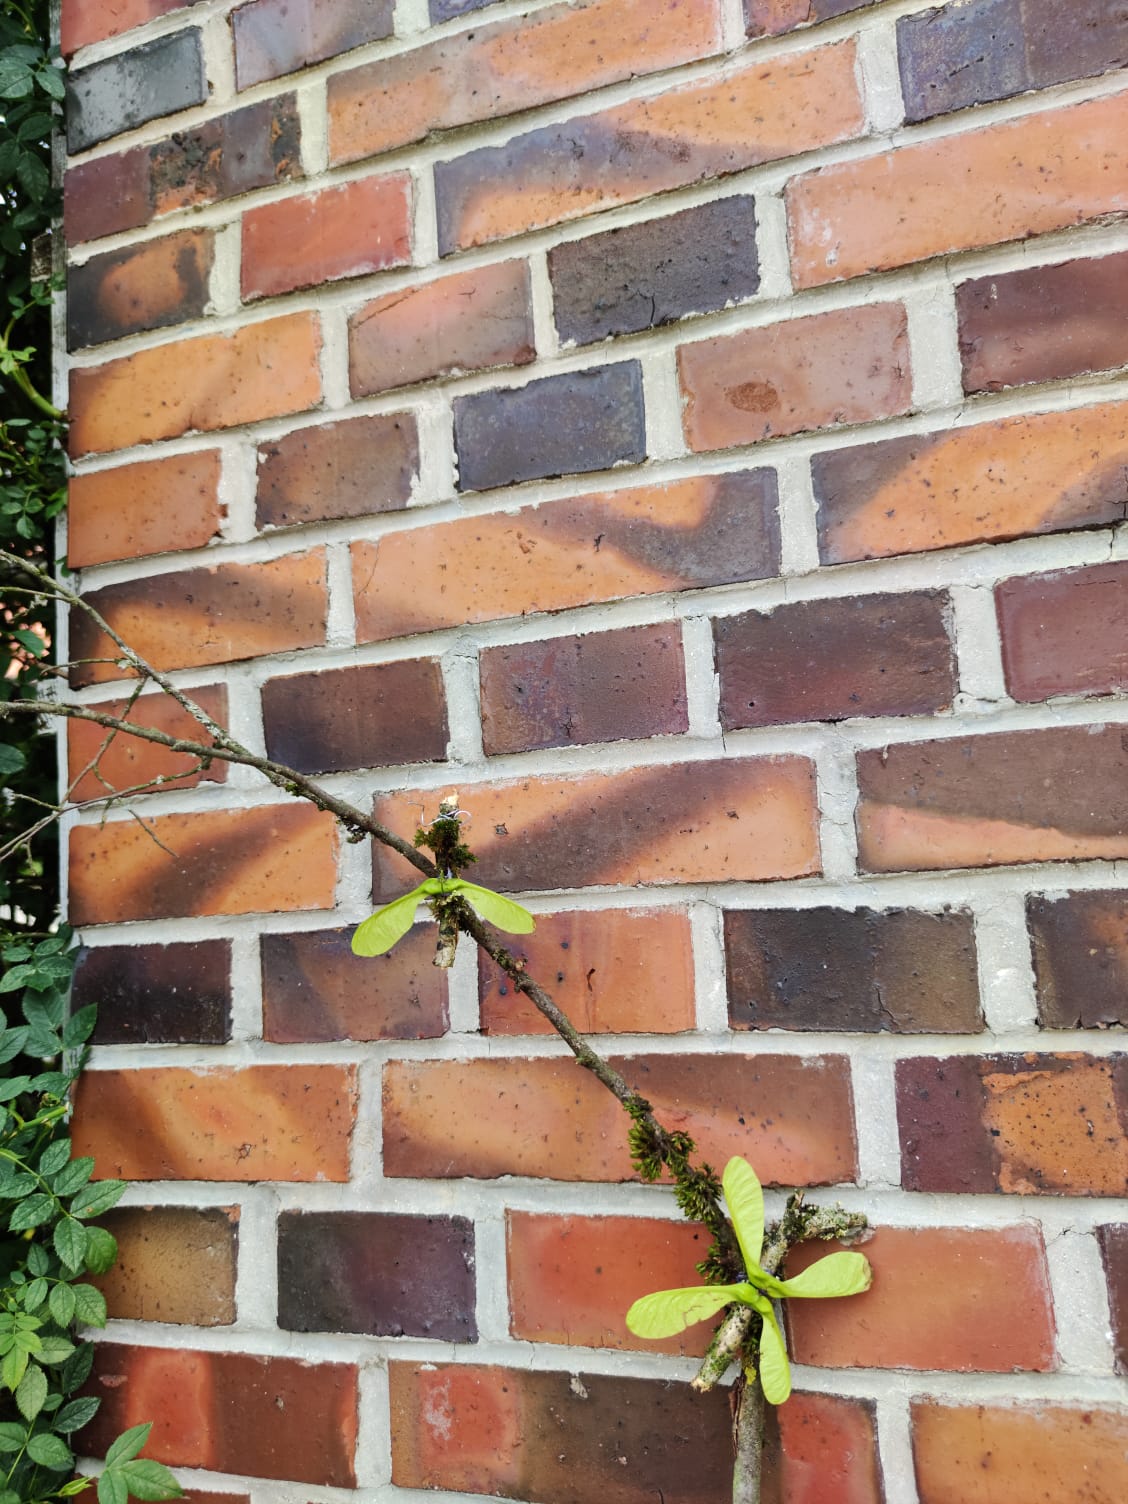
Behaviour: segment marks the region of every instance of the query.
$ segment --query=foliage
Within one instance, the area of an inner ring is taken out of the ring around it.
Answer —
[[[352,941],[352,950],[357,956],[370,957],[382,954],[391,949],[411,928],[417,907],[423,900],[462,897],[486,920],[509,933],[525,934],[534,931],[535,921],[527,909],[491,890],[458,878],[426,880],[408,893],[381,908],[358,926]]]

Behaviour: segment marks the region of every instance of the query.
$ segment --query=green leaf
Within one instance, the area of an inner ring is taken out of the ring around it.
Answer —
[[[28,1354],[22,1347],[12,1346],[4,1355],[0,1363],[0,1382],[10,1390],[15,1391],[22,1381],[28,1366]]]
[[[6,993],[16,991],[26,986],[31,978],[37,974],[37,966],[32,962],[14,966],[7,971],[0,980],[0,993]],[[0,772],[18,772],[23,765],[22,754],[18,754],[18,749],[6,749],[0,743],[0,749],[15,752],[20,756],[21,762],[17,767],[5,769],[0,765]]]
[[[59,1497],[72,1497],[84,1491],[93,1484],[96,1480],[90,1476],[80,1475],[69,1480],[56,1491]]]
[[[28,1444],[28,1455],[38,1464],[56,1472],[70,1470],[74,1464],[74,1457],[71,1451],[59,1437],[47,1432],[43,1432],[32,1437]]]
[[[99,1504],[128,1504],[128,1490],[119,1470],[110,1468],[106,1468],[98,1478],[97,1493]]]
[[[42,1194],[29,1196],[17,1204],[10,1217],[8,1227],[10,1231],[19,1231],[38,1226],[49,1219],[55,1211],[56,1203],[52,1197]]]
[[[75,1316],[76,1296],[74,1288],[64,1282],[59,1282],[50,1290],[49,1309],[53,1320],[62,1328],[69,1328]]]
[[[137,1424],[121,1434],[111,1445],[107,1451],[105,1460],[108,1468],[115,1464],[136,1457],[147,1441],[152,1428],[152,1422]]]
[[[14,1028],[5,1030],[0,1037],[0,1064],[6,1064],[22,1052],[29,1032],[27,1026],[22,1025]]]
[[[15,628],[10,630],[10,636],[21,644],[28,653],[35,658],[44,658],[49,651],[48,645],[41,636],[34,632],[24,629]]]
[[[23,1299],[24,1309],[29,1312],[34,1312],[42,1305],[48,1294],[48,1287],[46,1279],[39,1277],[29,1282],[24,1290]]]
[[[651,1339],[659,1339],[680,1333],[688,1326],[711,1317],[727,1305],[737,1301],[748,1303],[751,1286],[741,1285],[699,1286],[661,1291],[641,1298],[633,1303],[626,1316],[626,1325],[631,1332],[638,1336]]]
[[[106,1229],[95,1226],[86,1229],[87,1237],[87,1244],[84,1261],[86,1270],[90,1273],[96,1275],[104,1273],[113,1266],[117,1256],[117,1241]]]
[[[70,1395],[84,1384],[90,1373],[93,1364],[94,1350],[93,1343],[83,1342],[64,1365],[59,1377],[61,1387],[66,1394]]]
[[[88,1423],[100,1407],[101,1400],[94,1397],[84,1397],[67,1402],[54,1418],[54,1429],[67,1435],[80,1429]]]
[[[99,1216],[114,1206],[125,1192],[126,1187],[124,1182],[112,1179],[93,1183],[73,1198],[70,1209],[73,1216],[87,1218]]]
[[[71,1150],[71,1140],[67,1138],[60,1138],[51,1143],[41,1156],[37,1167],[39,1175],[46,1177],[54,1174],[62,1168],[70,1158]]]
[[[97,1004],[91,1004],[79,1010],[68,1019],[64,1027],[62,1038],[65,1049],[73,1049],[87,1041],[92,1033],[97,1019]]]
[[[69,1162],[58,1174],[52,1183],[52,1188],[57,1196],[62,1197],[72,1194],[83,1186],[89,1180],[94,1168],[94,1160],[86,1155]]]
[[[742,1157],[732,1157],[727,1164],[722,1177],[723,1191],[748,1275],[759,1268],[764,1232],[764,1201],[762,1187],[751,1166]]]
[[[0,775],[9,775],[22,771],[26,765],[26,759],[22,751],[17,747],[0,742]],[[13,991],[13,987],[5,986],[0,981],[0,991]]]
[[[56,100],[61,101],[65,98],[65,87],[62,72],[49,66],[39,69],[36,75],[37,80],[46,93]]]
[[[89,1240],[96,1229],[88,1229],[72,1217],[67,1216],[60,1220],[55,1227],[53,1237],[55,1250],[65,1267],[72,1271],[80,1270],[85,1260],[89,1268]]]
[[[351,947],[353,954],[364,957],[372,957],[386,953],[411,929],[415,913],[421,899],[422,885],[407,894],[378,910],[358,926],[352,938]]]
[[[47,1396],[48,1386],[47,1376],[39,1366],[30,1363],[15,1391],[15,1404],[28,1422],[34,1421],[42,1409]]]
[[[485,919],[508,933],[525,934],[533,932],[535,928],[535,920],[532,914],[520,905],[494,891],[458,878],[448,885],[450,889],[464,895],[478,913]]]
[[[167,1467],[153,1459],[139,1459],[122,1464],[121,1472],[130,1493],[144,1501],[157,1501],[182,1497],[183,1491]]]
[[[774,1405],[782,1404],[789,1398],[791,1391],[790,1369],[782,1333],[770,1301],[761,1295],[755,1304],[763,1319],[760,1343],[759,1363],[761,1384],[766,1401]]]
[[[794,1277],[783,1281],[772,1281],[776,1288],[773,1293],[780,1296],[808,1298],[831,1298],[855,1295],[868,1290],[872,1282],[872,1269],[864,1255],[856,1252],[843,1251],[827,1255]]]
[[[14,1422],[0,1423],[0,1453],[7,1454],[17,1452],[22,1449],[27,1432],[25,1428]]]
[[[107,1324],[107,1308],[105,1299],[101,1292],[87,1284],[80,1284],[72,1287],[76,1301],[75,1318],[80,1324],[102,1328]]]
[[[75,1351],[75,1345],[64,1337],[56,1336],[44,1338],[38,1356],[40,1362],[50,1366],[56,1366],[64,1363]]]
[[[41,1244],[33,1243],[28,1246],[27,1259],[27,1266],[32,1275],[38,1277],[46,1274],[49,1267],[49,1260],[46,1250]]]

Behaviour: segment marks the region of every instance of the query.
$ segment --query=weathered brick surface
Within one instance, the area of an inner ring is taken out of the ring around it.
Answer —
[[[160,1206],[117,1208],[100,1220],[118,1242],[118,1258],[113,1268],[96,1282],[106,1296],[110,1317],[198,1326],[225,1326],[235,1321],[235,1285],[238,1233],[238,1209]]]
[[[902,1182],[907,1190],[1123,1197],[1128,1189],[1128,1071],[1123,1054],[1104,1059],[1075,1054],[1009,1055],[902,1060],[896,1064],[898,1113],[902,1151]]]
[[[406,507],[419,472],[419,439],[415,419],[409,412],[390,415],[353,418],[325,425],[299,429],[259,448],[256,517],[258,527],[285,526],[336,518],[359,517]]]
[[[429,15],[433,25],[497,3],[497,0],[430,0]]]
[[[814,720],[834,721],[869,715],[919,715],[948,709],[956,690],[956,670],[946,620],[947,597],[942,591],[891,594],[803,602],[719,619],[714,625],[721,693],[721,719],[726,729]]]
[[[480,655],[483,744],[487,755],[539,748],[681,733],[689,728],[680,626],[672,623],[488,649]]]
[[[196,786],[203,777],[218,782],[226,778],[227,764],[219,760],[202,770],[196,758],[125,733],[114,734],[96,723],[76,720],[68,728],[67,751],[71,797],[77,800],[98,800],[115,791],[145,790],[147,784],[167,788]],[[95,713],[108,715],[179,738],[210,744],[198,721],[168,696],[158,695],[144,697],[130,706],[127,701],[98,702],[85,707]],[[207,686],[192,692],[197,704],[218,724],[224,725],[227,718],[226,688]]]
[[[223,1044],[230,1036],[231,984],[231,950],[230,941],[210,940],[169,944],[115,945],[83,949],[74,974],[73,1008],[96,1004],[99,1010],[94,1042],[100,1044],[131,1043],[190,1043]]]
[[[864,422],[905,412],[912,406],[912,382],[905,310],[900,303],[889,303],[823,313],[682,346],[678,352],[679,377],[684,400],[683,422],[688,446],[697,451],[731,447],[812,429]]]
[[[1039,1019],[1048,1028],[1108,1028],[1128,1023],[1128,896],[1116,891],[1072,893],[1063,898],[1034,896],[1027,899],[1027,914],[1037,985]]]
[[[189,27],[69,74],[66,115],[68,151],[75,153],[149,121],[205,102],[208,92],[200,30]]]
[[[234,39],[237,85],[241,90],[391,35],[393,20],[393,0],[254,0],[235,9],[230,17]]]
[[[200,452],[106,469],[72,476],[68,485],[68,563],[74,568],[111,561],[205,546],[219,530],[222,515],[219,500],[220,456],[217,450]]]
[[[172,11],[198,4],[201,0],[61,0],[61,44],[64,55],[68,57],[80,47],[114,36]]]
[[[768,1446],[765,1458],[764,1500],[769,1504],[885,1504],[886,1497],[878,1454],[874,1402],[820,1393],[793,1393],[786,1405],[768,1413],[766,1427]],[[778,1447],[773,1433],[778,1434]]]
[[[319,1213],[283,1212],[278,1225],[279,1326],[291,1332],[354,1332],[385,1336],[416,1336],[457,1343],[474,1342],[477,1337],[474,1266],[475,1252],[473,1224],[465,1218],[357,1212]]]
[[[214,237],[212,231],[189,230],[124,251],[106,253],[69,269],[67,281],[67,333],[69,349],[94,345],[144,330],[174,325],[202,315],[208,302],[208,283],[214,256]]]
[[[921,1033],[975,1033],[982,1027],[972,918],[968,913],[817,909],[794,910],[728,910],[724,916],[730,1022],[734,1028]]]
[[[995,589],[1007,684],[1010,695],[1021,701],[1040,701],[1055,695],[1112,694],[1128,687],[1128,561],[1007,580]]]
[[[876,0],[744,0],[744,11],[748,36],[755,36],[780,34],[805,25],[822,22],[876,3]]]
[[[1128,1224],[1109,1224],[1098,1228],[1097,1232],[1108,1288],[1117,1373],[1128,1373]]]
[[[335,164],[356,160],[422,139],[434,132],[504,115],[581,93],[624,78],[665,68],[721,50],[721,21],[719,0],[584,0],[578,4],[559,5],[455,35],[334,76],[329,82],[330,160]]]

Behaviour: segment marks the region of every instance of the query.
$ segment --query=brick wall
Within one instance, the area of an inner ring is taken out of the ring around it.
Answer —
[[[1128,20],[1116,0],[975,0],[934,9],[906,0],[588,0],[574,4],[473,0],[63,0],[63,45],[72,56],[66,333],[74,470],[67,548],[85,591],[124,635],[256,747],[314,773],[406,834],[446,788],[459,788],[486,883],[522,894],[541,917],[529,963],[665,1114],[716,1159],[745,1152],[772,1186],[811,1185],[871,1217],[872,1294],[791,1312],[798,1395],[781,1413],[771,1489],[778,1504],[1119,1504],[1128,1489],[1128,1128],[1128,706],[1128,81]],[[636,1294],[689,1279],[703,1244],[663,1191],[630,1183],[622,1116],[492,970],[464,950],[444,978],[421,930],[381,961],[351,959],[348,927],[415,879],[398,858],[341,841],[329,819],[239,770],[210,770],[138,801],[159,843],[122,811],[69,824],[70,911],[89,948],[77,989],[103,1006],[75,1135],[105,1173],[128,1176],[92,1451],[116,1426],[155,1417],[152,1449],[204,1496],[266,1504],[439,1489],[533,1500],[721,1500],[729,1463],[725,1401],[688,1395],[701,1331],[656,1349],[631,1338],[621,1318]],[[185,765],[131,747],[103,770],[120,787]],[[87,660],[74,674],[85,703],[121,703],[114,664]],[[106,649],[76,620],[71,655],[98,661]],[[181,727],[179,712],[144,698],[155,725]],[[71,737],[76,772],[96,744]]]

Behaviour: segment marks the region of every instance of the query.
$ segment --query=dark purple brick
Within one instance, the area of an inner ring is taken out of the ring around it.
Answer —
[[[75,153],[146,122],[206,102],[208,93],[200,30],[193,28],[160,38],[69,74],[66,106],[68,152]]]
[[[668,323],[689,314],[710,312],[755,295],[759,286],[754,199],[747,197],[724,198],[674,215],[561,244],[549,252],[548,261],[553,290],[556,323],[561,339],[581,344]]]
[[[189,230],[97,257],[67,270],[67,349],[74,350],[149,329],[172,326],[203,315],[209,298],[208,280],[213,262],[214,238],[211,230]]]
[[[350,419],[324,425],[299,429],[259,448],[256,511],[257,527],[296,525],[313,521],[365,516],[407,507],[419,469],[419,442],[415,418],[410,412]]]
[[[917,1033],[975,1033],[981,1028],[974,935],[970,914],[946,912],[937,915],[906,910],[881,911],[822,908],[790,911],[730,910],[724,916],[730,1021],[734,1028]]]
[[[302,1332],[348,1332],[386,1336],[413,1336],[459,1343],[476,1342],[473,1224],[465,1218],[357,1212],[283,1212],[278,1223],[279,1324],[284,1330]]]
[[[632,361],[588,371],[545,377],[517,390],[497,389],[454,399],[454,415],[460,491],[484,490],[535,479],[605,470],[621,463],[638,463],[646,458],[645,416],[640,365]]]
[[[996,1188],[996,1164],[990,1137],[983,1125],[985,1097],[978,1061],[973,1057],[953,1057],[946,1059],[909,1059],[896,1062],[896,1097],[902,1159],[902,1186],[908,1190],[940,1190],[959,1193],[992,1193]]]
[[[1106,1276],[1112,1319],[1112,1332],[1115,1350],[1116,1369],[1118,1373],[1128,1374],[1128,1224],[1111,1224],[1098,1227],[1097,1234]]]
[[[237,85],[240,90],[338,55],[359,46],[391,36],[393,19],[393,0],[255,0],[232,11],[231,22],[234,33]]]
[[[145,1043],[187,1043],[222,1044],[230,1038],[230,942],[219,940],[163,945],[113,945],[81,950],[75,973],[72,1006],[76,1009],[95,1003],[99,1008],[95,1044]]]
[[[1045,1028],[1104,1028],[1128,1025],[1128,892],[1075,892],[1057,900],[1035,895],[1027,899],[1027,922],[1031,940],[1037,985],[1039,1019]]]

